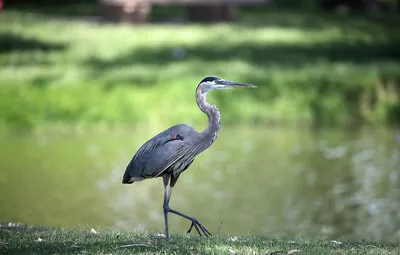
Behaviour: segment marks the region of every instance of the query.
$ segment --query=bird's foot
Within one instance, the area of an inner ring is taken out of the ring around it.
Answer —
[[[198,220],[194,219],[192,219],[192,222],[190,227],[187,232],[188,233],[190,233],[193,227],[194,227],[199,235],[199,236],[203,236],[202,233],[207,237],[212,235],[211,234]]]

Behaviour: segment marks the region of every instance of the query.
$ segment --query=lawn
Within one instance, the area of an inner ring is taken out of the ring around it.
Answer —
[[[239,236],[213,236],[209,238],[203,238],[192,235],[173,234],[170,241],[166,242],[164,237],[159,234],[143,232],[126,232],[114,230],[98,230],[86,228],[57,228],[29,226],[13,223],[1,223],[0,228],[0,248],[1,254],[155,254],[205,254],[209,255],[216,254],[239,254],[276,255],[297,254],[301,255],[310,254],[337,255],[341,254],[380,255],[400,254],[400,245],[396,243],[375,242],[367,241],[330,240],[318,238],[310,239],[297,237]]]
[[[0,18],[0,125],[33,127],[48,124],[65,124],[90,123],[152,125],[163,123],[164,127],[181,121],[190,124],[204,123],[204,116],[200,113],[194,100],[194,89],[203,77],[213,75],[258,85],[258,90],[213,92],[208,98],[221,109],[223,123],[251,122],[266,123],[336,125],[342,126],[365,123],[381,124],[397,122],[400,118],[400,18],[390,15],[358,16],[339,16],[315,13],[264,11],[244,13],[240,22],[233,24],[216,24],[212,25],[169,23],[158,23],[136,26],[97,23],[81,17],[66,17],[31,11],[26,8],[2,11]]]

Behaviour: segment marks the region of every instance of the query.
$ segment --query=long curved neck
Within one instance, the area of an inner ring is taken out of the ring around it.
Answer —
[[[202,130],[200,138],[204,143],[204,144],[207,148],[217,139],[220,129],[221,126],[220,113],[217,107],[214,105],[209,104],[206,100],[206,94],[198,90],[197,92],[196,90],[196,101],[199,107],[208,117],[208,126],[203,132]]]

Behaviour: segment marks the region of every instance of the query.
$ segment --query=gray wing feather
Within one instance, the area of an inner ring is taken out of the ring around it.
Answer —
[[[142,155],[151,152],[156,148],[165,144],[172,140],[171,136],[169,135],[167,136],[157,137],[157,136],[151,139],[147,142],[141,147],[139,149],[135,155],[134,156],[132,160],[133,161],[141,156]]]
[[[174,140],[167,143],[154,148],[150,151],[144,153],[139,157],[137,159],[138,165],[142,166],[141,176],[146,177],[156,177],[158,176],[178,160],[182,154],[179,153],[180,149],[182,146],[182,141],[178,140]]]
[[[179,140],[173,140],[169,132],[163,132],[149,140],[143,145],[139,149],[130,162],[127,167],[124,176],[123,180],[128,181],[132,177],[137,177],[150,178],[159,176],[163,172],[167,169],[177,161],[184,156],[183,149],[184,145],[183,141]]]

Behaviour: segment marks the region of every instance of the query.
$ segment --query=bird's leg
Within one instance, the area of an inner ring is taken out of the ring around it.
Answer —
[[[190,227],[187,232],[189,234],[194,226],[196,230],[199,235],[202,236],[202,232],[205,236],[210,236],[211,234],[198,220],[194,218],[189,216],[170,208],[169,205],[169,201],[172,193],[172,189],[176,182],[179,177],[180,176],[175,176],[171,175],[171,179],[170,186],[165,198],[164,199],[164,215],[165,215],[169,212],[170,212],[185,218],[191,221],[192,223]],[[166,230],[167,228],[167,216],[165,216],[166,222]],[[164,183],[165,185],[165,180]]]
[[[163,176],[164,192],[164,198],[163,207],[165,223],[165,235],[167,240],[169,240],[170,236],[169,237],[168,224],[168,209],[167,211],[169,199],[170,196],[167,191],[167,188],[169,180],[169,175],[165,175]]]
[[[194,226],[197,232],[200,236],[202,236],[201,232],[202,233],[206,236],[211,236],[211,233],[196,219],[170,208],[168,208],[168,212],[173,213],[180,216],[185,218],[191,221],[192,222],[190,227],[187,232],[188,233],[190,233],[193,227]]]

